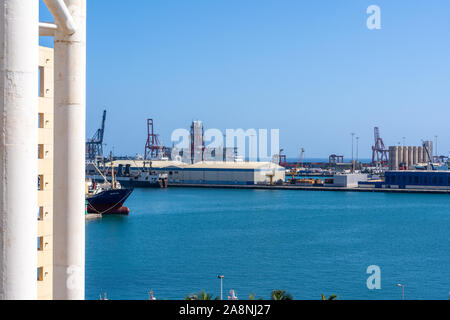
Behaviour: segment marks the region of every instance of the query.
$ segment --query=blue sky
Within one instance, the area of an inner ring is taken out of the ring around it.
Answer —
[[[433,139],[437,134],[439,154],[449,154],[450,82],[450,0],[413,1],[349,0],[344,1],[256,0],[152,0],[88,0],[87,136],[92,136],[100,124],[102,109],[108,109],[105,137],[106,151],[113,147],[116,154],[142,155],[146,139],[146,118],[153,117],[164,144],[170,145],[170,133],[177,128],[188,128],[192,120],[203,120],[206,128],[255,128],[280,129],[280,143],[288,155],[296,157],[301,147],[306,149],[305,157],[326,157],[334,152],[351,158],[351,131],[359,136],[359,157],[370,157],[374,126],[379,126],[386,145],[395,145],[406,136],[406,144],[419,145],[421,139]],[[366,8],[372,4],[380,6],[382,30],[368,30],[366,26]],[[40,21],[52,21],[46,7],[41,4]],[[51,45],[50,39],[41,38],[41,45]]]

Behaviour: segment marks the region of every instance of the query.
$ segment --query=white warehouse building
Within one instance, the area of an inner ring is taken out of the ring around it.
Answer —
[[[169,185],[196,184],[223,185],[244,185],[267,184],[280,184],[284,182],[285,178],[285,169],[277,164],[269,162],[245,162],[241,161],[233,162],[205,161],[192,164],[188,164],[178,161],[162,161],[156,160],[151,162],[151,170],[157,173],[167,173]],[[115,172],[119,167],[126,168],[131,172],[137,170],[141,170],[144,166],[144,161],[134,160],[114,160]],[[145,167],[149,168],[149,161],[146,161]],[[105,166],[109,166],[108,162]]]
[[[192,165],[171,166],[163,168],[158,168],[158,164],[152,164],[154,170],[168,173],[169,184],[205,184],[228,185],[244,185],[267,184],[281,184],[285,178],[285,169],[279,165],[269,162],[199,162]]]

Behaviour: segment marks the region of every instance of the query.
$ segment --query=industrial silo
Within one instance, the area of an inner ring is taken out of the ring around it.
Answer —
[[[413,146],[413,159],[412,163],[413,161],[412,165],[416,165],[418,162],[418,148],[417,146]]]
[[[398,152],[398,159],[397,157],[398,161],[397,160],[398,167],[402,162],[403,164],[404,157],[403,148],[402,146],[398,146],[397,148]]]
[[[424,147],[420,146],[418,148],[417,146],[418,162],[419,163],[423,163],[423,148]]]
[[[414,158],[413,147],[411,146],[406,147],[408,148],[408,167],[409,167],[414,165]]]
[[[394,145],[393,150],[392,162],[393,168],[391,169],[395,170],[398,170],[399,166],[399,147],[395,146]]]

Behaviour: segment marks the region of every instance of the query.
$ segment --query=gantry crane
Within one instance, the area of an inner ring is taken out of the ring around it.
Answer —
[[[103,142],[105,125],[106,117],[106,110],[104,110],[102,119],[101,126],[96,132],[92,138],[87,140],[86,145],[86,159],[91,160],[95,160],[97,156],[98,157],[103,157]]]
[[[303,167],[303,160],[304,152],[305,152],[304,148],[301,148],[301,150],[298,162],[297,162],[295,170],[296,170],[297,173],[300,169],[304,168]]]
[[[372,164],[376,165],[376,167],[388,166],[388,151],[385,147],[384,143],[381,137],[380,138],[379,128],[375,126],[374,131],[374,137],[375,143],[373,147],[372,148]]]

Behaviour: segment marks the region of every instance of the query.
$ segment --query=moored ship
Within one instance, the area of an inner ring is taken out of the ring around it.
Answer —
[[[102,184],[97,181],[90,178],[86,184],[86,197],[87,213],[101,215],[113,214],[128,215],[130,211],[129,208],[123,206],[124,203],[133,191],[133,188],[122,188],[121,183],[115,180],[114,171],[112,171],[112,180],[110,183],[106,176],[99,171],[104,181]]]
[[[127,207],[123,206],[124,203],[131,194],[133,189],[120,188],[116,189],[111,188],[109,189],[100,189],[102,190],[95,189],[93,190],[98,190],[91,194],[86,197],[87,203],[87,212],[89,213],[106,215],[109,214],[113,214],[128,215],[130,211]]]

